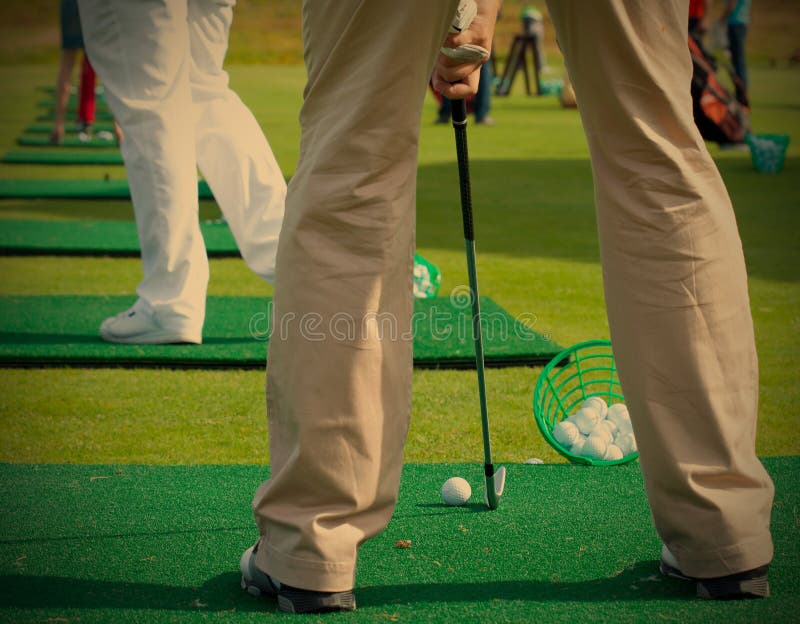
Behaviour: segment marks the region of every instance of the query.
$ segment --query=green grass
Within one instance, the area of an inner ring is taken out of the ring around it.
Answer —
[[[603,300],[587,150],[577,113],[559,108],[553,98],[529,98],[518,94],[494,101],[495,128],[470,127],[479,268],[482,292],[562,345],[608,336]],[[268,460],[262,373],[237,371],[1,370],[0,423],[0,461],[108,463],[256,463]],[[712,151],[733,196],[745,246],[761,367],[761,405],[757,451],[762,455],[800,455],[796,410],[800,395],[796,381],[800,355],[800,288],[797,275],[800,253],[795,237],[800,225],[800,192],[794,179],[800,163],[800,71],[762,68],[753,70],[754,129],[759,132],[782,132],[794,136],[784,174],[773,176],[754,173],[747,154]],[[415,371],[413,417],[406,457],[409,462],[478,461],[482,457],[474,371]],[[436,107],[430,98],[424,113],[420,159],[418,205],[418,244],[420,252],[443,269],[442,294],[466,282],[451,128],[432,125]],[[0,294],[131,294],[141,276],[138,260],[99,258],[0,258]],[[297,122],[303,79],[301,67],[238,66],[231,69],[232,83],[260,120],[286,175],[291,175],[296,165],[299,132]],[[495,455],[499,461],[521,461],[536,456],[549,461],[562,461],[542,440],[533,423],[530,405],[538,368],[489,370],[488,383]],[[52,66],[0,67],[0,79],[8,91],[0,107],[0,149],[12,148],[15,137],[34,117],[35,86],[49,82]],[[2,200],[0,218],[81,219],[132,219],[130,203],[121,201]],[[250,273],[240,259],[212,260],[210,295],[269,295],[272,289]],[[120,167],[61,167],[0,165],[0,178],[125,176]],[[201,208],[201,218],[214,218],[219,211],[211,201]]]

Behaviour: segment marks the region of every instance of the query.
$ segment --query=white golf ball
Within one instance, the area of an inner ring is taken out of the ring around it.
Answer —
[[[607,421],[600,421],[594,428],[589,436],[597,436],[601,437],[605,440],[607,444],[611,444],[615,438],[611,432],[610,428],[606,425]]]
[[[614,444],[619,447],[625,457],[638,450],[634,434],[630,432],[617,436],[614,442]]]
[[[629,414],[627,406],[623,403],[616,403],[608,407],[608,412],[606,416],[607,419],[618,424],[617,420],[620,418],[629,418]]]
[[[600,436],[590,435],[587,439],[582,448],[581,454],[586,457],[593,459],[604,459],[607,450],[608,444],[604,438]]]
[[[624,456],[620,448],[614,444],[609,444],[607,448],[606,453],[604,457],[605,460],[618,460],[623,458]]]
[[[611,434],[614,438],[617,434],[618,430],[618,426],[612,421],[606,419],[601,421],[598,424],[595,429],[601,426],[607,429]]]
[[[599,396],[593,396],[588,398],[583,402],[582,407],[592,407],[597,410],[599,414],[601,419],[605,419],[608,409],[606,402]]]
[[[571,422],[567,421],[560,421],[554,428],[552,432],[554,439],[562,445],[566,447],[572,446],[580,434],[577,426]]]
[[[543,460],[539,458],[530,458],[525,461],[525,464],[536,465],[540,465],[545,464]]]
[[[609,409],[607,420],[617,425],[618,429],[618,434],[620,433],[624,434],[632,431],[632,426],[628,409],[624,404],[614,404]]]
[[[465,479],[458,477],[452,477],[443,484],[441,492],[442,498],[446,505],[451,506],[457,506],[464,505],[469,499],[472,493],[470,485]]]
[[[583,447],[586,441],[587,437],[588,436],[580,435],[578,437],[570,449],[571,452],[576,455],[581,455]]]
[[[573,421],[574,423],[582,434],[587,435],[592,431],[597,423],[600,419],[599,414],[593,407],[583,407],[576,412]]]

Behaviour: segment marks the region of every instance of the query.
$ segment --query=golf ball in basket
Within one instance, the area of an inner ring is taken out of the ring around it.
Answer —
[[[589,406],[578,410],[574,416],[573,422],[582,434],[587,435],[592,431],[597,423],[600,419],[599,413],[593,407]]]
[[[619,447],[625,457],[626,456],[636,451],[637,451],[637,444],[633,433],[630,432],[619,435],[615,438],[614,444]]]
[[[614,444],[609,444],[607,448],[606,453],[604,457],[605,460],[617,460],[622,459],[624,455],[619,447]]]
[[[579,435],[577,439],[574,443],[570,449],[571,452],[576,455],[581,455],[583,447],[588,436]]]
[[[567,421],[560,421],[554,428],[552,432],[555,440],[565,447],[571,447],[580,435],[580,433],[577,426],[571,422]]]
[[[608,407],[605,401],[601,398],[597,396],[592,396],[587,399],[583,402],[582,407],[592,407],[597,410],[601,419],[605,419],[608,411]]]
[[[586,457],[600,460],[604,459],[608,445],[604,437],[594,435],[590,435],[587,439],[583,446],[581,454]]]
[[[441,492],[442,498],[446,505],[453,506],[457,506],[464,505],[469,499],[471,495],[471,488],[469,484],[465,479],[458,477],[452,477],[443,484]]]

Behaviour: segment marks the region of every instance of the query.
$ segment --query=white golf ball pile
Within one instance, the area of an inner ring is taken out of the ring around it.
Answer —
[[[594,396],[585,400],[576,412],[557,424],[552,431],[553,437],[564,447],[574,454],[597,460],[617,460],[636,452],[637,447],[627,407],[622,403],[616,403],[608,406],[602,398]]]

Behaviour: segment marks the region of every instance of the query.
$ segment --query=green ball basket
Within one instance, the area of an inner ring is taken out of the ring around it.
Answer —
[[[785,156],[790,139],[789,135],[763,134],[749,134],[744,138],[750,149],[751,157],[754,167],[759,173],[779,173],[784,166]]]
[[[557,423],[569,417],[589,397],[598,396],[608,404],[624,401],[620,386],[610,341],[604,340],[594,340],[580,343],[561,351],[545,366],[536,383],[533,396],[533,411],[536,423],[545,440],[560,454],[574,464],[606,466],[628,463],[638,458],[638,451],[617,460],[597,460],[574,454],[555,440],[551,432]]]

